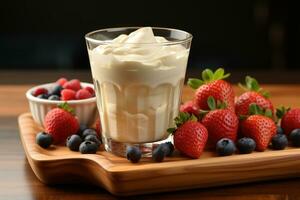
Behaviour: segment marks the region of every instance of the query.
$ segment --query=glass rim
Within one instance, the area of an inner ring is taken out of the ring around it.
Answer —
[[[141,42],[135,43],[118,43],[120,44],[124,44],[128,45],[132,44],[139,45],[171,45],[180,44],[188,42],[192,40],[193,36],[192,34],[186,31],[178,29],[171,28],[157,27],[150,27],[154,30],[166,30],[179,32],[187,35],[187,37],[183,39],[179,39],[175,41],[170,41],[158,43],[139,43]],[[101,44],[112,44],[112,41],[110,40],[101,40],[92,38],[91,35],[92,35],[98,32],[111,31],[120,31],[126,29],[135,29],[144,28],[144,26],[134,26],[130,27],[119,27],[109,28],[99,29],[85,34],[85,39],[90,42]]]

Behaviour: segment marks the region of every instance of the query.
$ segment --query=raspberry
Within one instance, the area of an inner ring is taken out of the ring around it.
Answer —
[[[67,79],[63,77],[61,78],[60,78],[55,82],[61,86],[63,86],[67,81]]]
[[[61,100],[74,100],[75,98],[76,92],[70,89],[63,89],[61,92]]]
[[[48,90],[44,88],[38,88],[33,92],[33,96],[37,96],[43,94],[48,94]]]
[[[79,80],[77,79],[73,79],[69,81],[65,83],[64,82],[63,88],[67,89],[71,89],[72,90],[77,91],[81,89],[81,85]]]
[[[96,95],[95,94],[95,92],[93,88],[88,86],[83,89],[85,89],[89,91],[92,96]]]
[[[84,89],[81,89],[77,91],[76,94],[75,98],[78,99],[85,99],[93,97],[92,96],[90,92],[88,90]]]

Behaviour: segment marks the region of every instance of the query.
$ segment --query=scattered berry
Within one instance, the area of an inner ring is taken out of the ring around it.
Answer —
[[[186,112],[191,114],[195,114],[193,115],[197,116],[199,115],[199,109],[198,105],[193,102],[195,101],[190,101],[186,102],[180,106],[180,112]]]
[[[33,92],[33,96],[37,96],[36,97],[42,94],[46,94],[47,95],[48,94],[48,90],[44,88],[38,88]]]
[[[67,101],[68,100],[75,100],[75,98],[76,92],[70,89],[63,89],[61,92],[61,100]]]
[[[95,96],[95,92],[93,88],[88,86],[83,89],[86,89],[88,92],[89,90],[89,93],[93,96]]]
[[[290,133],[289,137],[293,146],[298,147],[300,147],[300,129],[295,129]]]
[[[255,141],[251,138],[248,138],[244,137],[244,138],[239,139],[237,143],[237,147],[240,153],[243,154],[247,154],[251,153],[255,150],[256,146],[256,145]]]
[[[216,145],[216,150],[218,155],[221,156],[228,156],[233,154],[236,150],[236,148],[234,142],[230,139],[226,138],[222,138],[224,139],[219,140]]]
[[[83,99],[87,99],[92,97],[92,95],[88,90],[84,89],[81,89],[77,91],[75,97],[77,100]]]
[[[285,134],[277,134],[273,136],[271,141],[272,145],[272,149],[277,150],[282,150],[286,148],[288,144],[288,140]]]
[[[77,119],[73,114],[73,109],[66,103],[59,105],[59,108],[55,108],[51,110],[46,114],[44,122],[45,131],[50,134],[52,135],[55,144],[64,143],[65,143],[67,137],[78,132],[79,126],[78,120]]]
[[[85,141],[81,143],[79,147],[79,151],[83,154],[95,154],[97,152],[98,148],[97,144],[91,141]]]
[[[56,84],[53,89],[51,93],[51,95],[54,95],[61,96],[61,92],[63,89],[64,88],[60,85]]]
[[[97,136],[93,135],[88,135],[83,139],[86,141],[91,141],[96,143],[98,147],[100,146],[101,142],[98,138]]]
[[[82,143],[82,138],[81,140],[80,136],[76,135],[72,135],[68,137],[66,142],[66,146],[72,151],[78,151],[79,149],[80,144]]]
[[[128,146],[126,150],[126,155],[127,159],[131,161],[132,163],[136,163],[140,161],[138,160],[140,160],[142,155],[140,150],[138,150],[140,149],[134,146]]]
[[[280,134],[284,134],[284,131],[281,126],[277,126],[277,132],[275,133]]]
[[[78,129],[77,135],[78,135],[83,138],[82,135],[84,130],[88,129],[88,126],[85,124],[80,124],[79,131]]]
[[[68,89],[70,89],[74,91],[77,91],[81,89],[81,85],[79,80],[77,79],[73,79],[67,82],[63,85],[63,88]]]
[[[51,135],[44,132],[41,132],[37,134],[36,137],[36,143],[43,148],[47,148],[52,144],[53,140],[53,139]]]
[[[173,146],[172,142],[166,142],[161,144],[160,144],[163,148],[163,149],[165,152],[165,154],[167,157],[172,156],[172,155],[174,151],[174,144]]]
[[[96,130],[95,129],[87,128],[89,129],[85,129],[82,134],[82,138],[85,139],[85,137],[87,137],[89,135],[93,135],[97,137],[98,136]]]
[[[47,98],[50,100],[60,100],[60,97],[57,95],[51,95]]]
[[[59,79],[55,82],[61,86],[63,86],[66,82],[67,84],[67,79],[63,77]]]
[[[287,111],[283,116],[281,122],[281,127],[282,127],[284,131],[287,136],[295,129],[300,129],[300,108],[296,108],[292,109],[287,109]]]
[[[152,155],[152,159],[157,162],[162,162],[164,159],[166,153],[163,145],[159,145],[153,150]]]

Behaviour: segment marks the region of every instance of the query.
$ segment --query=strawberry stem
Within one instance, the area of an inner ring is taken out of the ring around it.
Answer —
[[[178,116],[174,119],[175,123],[175,127],[168,128],[167,131],[169,133],[173,134],[176,130],[179,127],[183,124],[188,121],[198,121],[198,119],[195,115],[187,113],[188,112],[180,112]]]
[[[292,108],[288,107],[287,108],[283,106],[282,106],[276,109],[276,115],[278,119],[282,119],[282,118],[286,113],[287,112]]]
[[[263,91],[263,90],[260,86],[257,80],[254,78],[250,76],[246,76],[245,79],[245,85],[244,85],[240,83],[238,84],[240,88],[241,88],[246,91],[254,91],[259,93],[266,98],[269,98],[270,96],[269,92],[265,91]]]
[[[75,115],[75,111],[74,108],[72,108],[67,102],[63,102],[65,103],[58,104],[58,107],[72,114],[73,115]]]

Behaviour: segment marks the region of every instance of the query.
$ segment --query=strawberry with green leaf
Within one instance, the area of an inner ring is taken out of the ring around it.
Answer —
[[[278,119],[281,119],[281,126],[287,136],[295,129],[300,129],[300,108],[294,108],[292,109],[288,108],[282,107],[277,109],[276,110],[276,114]]]
[[[194,159],[199,158],[203,151],[206,144],[208,138],[208,134],[207,130],[198,120],[194,115],[190,115],[189,113],[181,112],[180,112],[178,117],[175,118],[175,122],[176,126],[175,128],[170,128],[169,127],[168,132],[173,134],[174,136],[174,144],[175,148],[181,152],[181,153]]]
[[[245,81],[245,85],[239,84],[239,86],[245,90],[247,91],[238,97],[236,102],[235,105],[235,111],[237,115],[247,115],[249,112],[249,105],[253,103],[257,104],[257,105],[263,109],[267,109],[271,110],[272,114],[274,114],[274,108],[272,102],[268,99],[269,97],[269,93],[265,91],[263,91],[256,79],[253,78],[249,76],[246,76]]]
[[[202,77],[201,81],[200,79],[191,78],[188,80],[188,84],[191,88],[196,89],[195,95],[194,98],[194,102],[198,105],[200,109],[206,110],[210,109],[207,103],[208,97],[210,96],[214,97],[215,100],[218,100],[226,103],[228,109],[234,111],[234,97],[235,97],[233,88],[232,88],[231,84],[224,80],[222,80],[230,76],[230,74],[225,74],[224,69],[220,68],[213,72],[213,71],[209,69],[205,69],[202,73]]]
[[[214,146],[220,139],[224,138],[227,138],[233,140],[231,141],[236,141],[237,137],[238,127],[239,122],[238,118],[235,113],[235,112],[226,108],[226,104],[219,101],[216,102],[214,98],[211,95],[208,99],[208,105],[210,109],[210,111],[205,111],[207,112],[203,118],[202,120],[202,124],[207,128],[209,135],[209,140]]]

